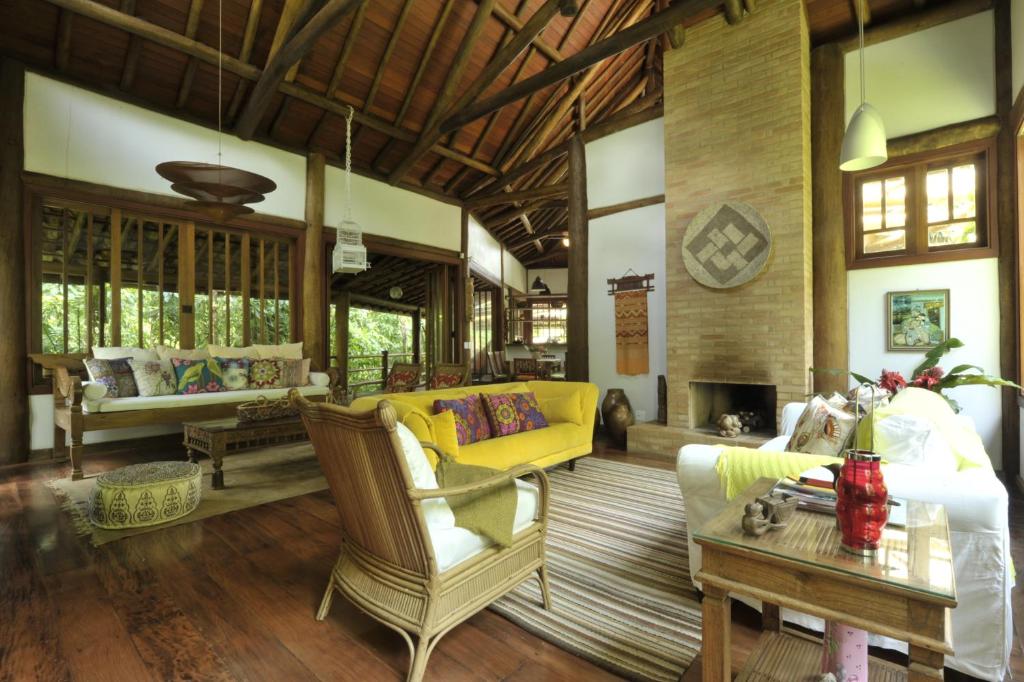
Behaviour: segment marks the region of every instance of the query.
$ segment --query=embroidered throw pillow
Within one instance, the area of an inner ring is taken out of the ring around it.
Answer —
[[[519,423],[519,431],[528,431],[546,427],[549,425],[544,415],[541,410],[534,392],[512,394],[514,405]]]
[[[211,360],[219,366],[221,373],[224,390],[232,391],[249,389],[249,377],[250,359],[243,357],[236,358],[230,357],[216,357]]]
[[[793,433],[786,447],[786,451],[833,456],[841,456],[857,425],[856,417],[842,409],[831,404],[820,396],[814,396],[809,402],[798,420]]]
[[[175,394],[177,389],[177,381],[174,369],[169,360],[160,360],[152,361],[133,359],[128,360],[132,371],[139,396],[149,397]]]
[[[103,359],[89,358],[84,361],[91,380],[107,386],[106,396],[111,398],[126,397],[137,397],[139,394],[131,367],[127,358],[113,359]]]
[[[520,432],[520,423],[516,410],[514,394],[481,394],[480,398],[485,408],[490,428],[494,438],[514,434]]]
[[[464,399],[435,400],[433,406],[436,415],[449,409],[454,414],[458,443],[461,446],[492,438],[491,429],[479,395],[471,395]]]
[[[224,390],[223,379],[219,365],[212,359],[197,359],[171,358],[170,362],[174,368],[177,382],[177,393],[183,395],[187,394],[220,392]]]
[[[257,359],[251,361],[249,375],[249,387],[255,389],[266,389],[285,388],[284,379],[282,373],[284,361],[277,359]]]

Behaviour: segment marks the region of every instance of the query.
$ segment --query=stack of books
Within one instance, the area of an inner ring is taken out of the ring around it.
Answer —
[[[837,494],[830,488],[826,488],[803,482],[801,480],[787,477],[780,480],[772,490],[772,494],[778,492],[797,498],[798,507],[810,511],[832,514],[835,514]]]

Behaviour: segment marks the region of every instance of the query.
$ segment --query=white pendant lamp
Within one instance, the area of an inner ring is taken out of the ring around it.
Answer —
[[[859,32],[860,82],[861,103],[848,124],[843,141],[839,168],[843,171],[859,171],[879,166],[887,161],[887,142],[883,120],[877,109],[865,101],[865,76],[863,11],[857,13]],[[867,0],[856,0],[865,4]]]

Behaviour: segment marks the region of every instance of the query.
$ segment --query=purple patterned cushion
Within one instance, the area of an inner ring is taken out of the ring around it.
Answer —
[[[519,431],[528,431],[543,428],[549,425],[546,419],[540,409],[539,404],[533,391],[525,393],[518,393],[512,394],[513,402],[519,422]]]
[[[84,361],[90,377],[92,381],[100,383],[107,387],[106,396],[111,398],[126,397],[135,397],[139,395],[138,390],[128,358],[110,359],[101,359],[89,358]]]
[[[515,404],[514,394],[481,394],[481,399],[485,408],[491,430],[495,437],[505,436],[517,433],[521,430],[520,423]]]
[[[479,395],[471,395],[464,399],[435,400],[433,405],[435,415],[448,410],[454,413],[458,443],[461,446],[488,439],[493,435]]]

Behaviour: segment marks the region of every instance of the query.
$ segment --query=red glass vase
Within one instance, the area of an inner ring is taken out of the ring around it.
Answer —
[[[866,450],[851,449],[846,451],[846,457],[838,478],[836,488],[837,498],[836,511],[841,537],[842,548],[847,552],[861,556],[873,556],[879,547],[882,533],[888,517],[888,492],[884,482],[880,466],[880,455]]]

